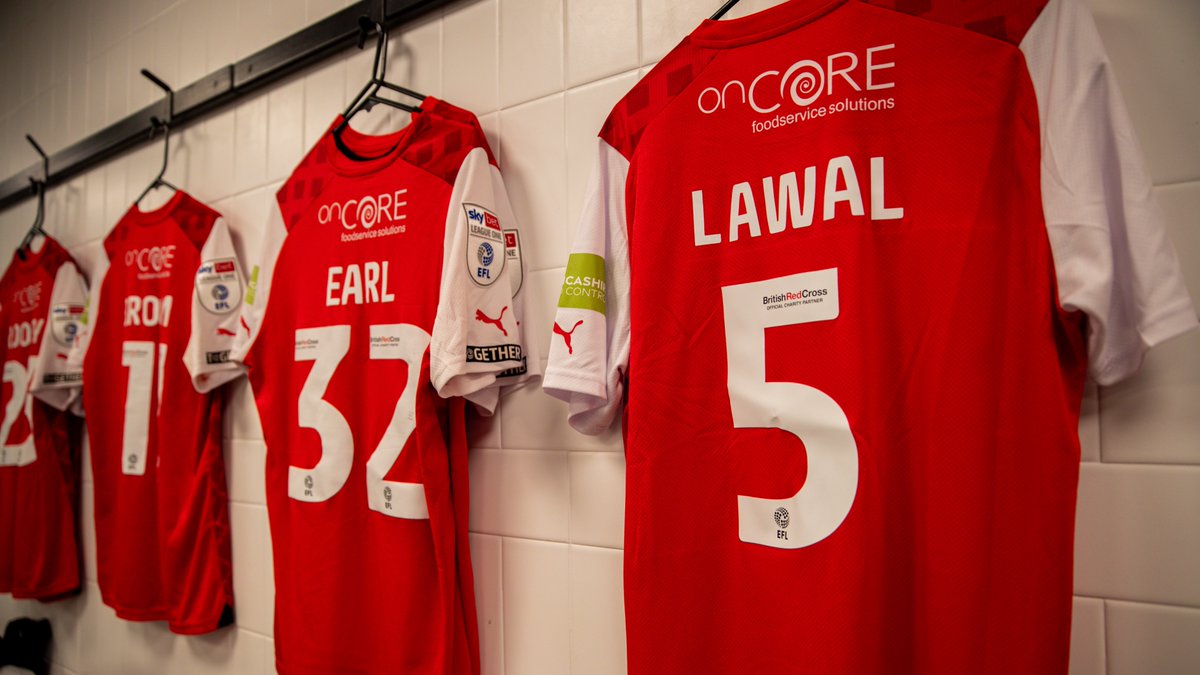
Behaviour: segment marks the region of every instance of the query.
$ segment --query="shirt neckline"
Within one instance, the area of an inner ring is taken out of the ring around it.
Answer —
[[[438,100],[428,95],[421,103],[418,112],[411,113],[411,122],[397,131],[381,135],[369,135],[355,130],[347,124],[340,134],[340,140],[334,137],[333,130],[340,126],[345,118],[340,115],[336,118],[330,132],[325,135],[324,140],[330,165],[338,175],[359,177],[381,171],[391,165],[404,152],[424,126]],[[348,150],[366,159],[356,159],[347,155],[343,148]]]

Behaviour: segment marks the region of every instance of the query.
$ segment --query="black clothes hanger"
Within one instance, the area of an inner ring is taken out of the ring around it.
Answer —
[[[719,20],[731,9],[737,4],[739,0],[728,0],[711,16],[711,20]]]
[[[25,260],[27,256],[27,250],[36,236],[50,236],[43,228],[45,212],[45,190],[49,172],[49,160],[45,152],[30,134],[26,134],[26,138],[42,158],[43,172],[41,181],[30,177],[30,181],[35,190],[37,198],[37,210],[34,223],[24,237],[16,250],[21,260]]]
[[[380,89],[386,89],[420,101],[426,99],[425,95],[399,85],[386,81],[386,67],[388,31],[383,24],[364,16],[359,18],[360,30],[358,47],[363,48],[367,36],[373,27],[377,32],[377,40],[371,78],[343,113],[343,119],[333,132],[334,138],[342,152],[355,159],[366,159],[358,156],[347,148],[342,141],[341,134],[348,125],[351,118],[360,111],[368,111],[378,103],[413,113],[420,113],[420,107],[378,96]]]
[[[157,175],[147,188],[141,193],[134,203],[138,204],[153,190],[160,187],[167,187],[179,193],[180,189],[164,179],[165,172],[167,168],[169,157],[169,143],[171,124],[173,120],[174,96],[173,89],[147,69],[142,69],[140,73],[166,92],[168,105],[167,118],[164,122],[155,116],[151,118],[151,124],[150,137],[152,138],[160,128],[164,130],[163,157],[162,165]]]

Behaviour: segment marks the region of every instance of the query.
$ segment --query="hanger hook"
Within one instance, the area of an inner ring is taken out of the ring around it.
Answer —
[[[174,108],[174,90],[167,84],[147,69],[144,68],[140,70],[141,74],[163,90],[167,94],[168,104],[167,119],[164,124],[167,125],[173,120]]]
[[[25,136],[27,140],[41,157],[43,166],[43,175],[41,183],[44,185],[48,181],[49,175],[49,160],[47,155],[41,147],[32,136],[33,135],[27,133]]]

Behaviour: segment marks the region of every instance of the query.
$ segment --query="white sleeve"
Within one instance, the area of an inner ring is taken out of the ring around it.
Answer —
[[[540,357],[532,351],[522,327],[523,300],[519,291],[523,280],[523,262],[520,251],[520,236],[500,173],[489,161],[485,149],[478,147],[469,152],[457,174],[446,214],[444,252],[438,305],[430,347],[431,382],[442,397],[462,396],[475,403],[485,414],[494,411],[499,387],[535,378],[540,370]]]
[[[1055,263],[1060,303],[1065,310],[1087,313],[1090,372],[1099,384],[1111,384],[1135,372],[1149,347],[1197,326],[1196,313],[1181,276],[1178,260],[1167,234],[1134,133],[1092,16],[1079,0],[1050,0],[1021,43],[1037,95],[1042,131],[1042,189],[1047,229]]]
[[[584,208],[574,248],[568,261],[551,339],[551,348],[543,386],[547,393],[569,403],[569,423],[582,433],[597,434],[608,428],[619,411],[623,400],[624,377],[628,366],[630,342],[629,286],[629,262],[625,194],[629,162],[604,140],[600,140],[598,158],[588,185]]]
[[[103,281],[108,270],[110,263],[106,256],[101,255],[92,276],[93,282],[90,287],[78,325],[76,336],[72,343],[68,356],[68,364],[72,367],[81,368],[88,350],[101,306],[101,293],[103,286]]]
[[[239,376],[242,372],[242,366],[228,358],[236,334],[243,295],[243,279],[228,227],[223,218],[217,218],[201,250],[201,262],[196,271],[191,306],[191,333],[184,354],[184,361],[197,392],[207,392]]]
[[[49,314],[30,379],[34,396],[60,410],[65,410],[79,395],[82,382],[82,369],[80,364],[71,364],[70,353],[77,336],[87,297],[87,287],[82,275],[73,263],[67,262],[60,266],[56,273],[51,297]]]
[[[260,249],[260,258],[252,268],[241,312],[239,324],[230,354],[230,360],[243,363],[259,334],[270,293],[275,265],[287,233],[277,201],[272,199],[262,245]]]

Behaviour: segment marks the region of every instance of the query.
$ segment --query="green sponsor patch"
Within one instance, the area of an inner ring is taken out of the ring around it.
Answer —
[[[253,305],[256,292],[257,284],[260,269],[257,265],[253,268],[245,297],[246,303],[249,305]]]
[[[559,308],[572,308],[593,310],[602,314],[606,314],[606,278],[604,258],[598,255],[585,253],[575,253],[570,256],[567,264],[564,282],[558,304]]]

